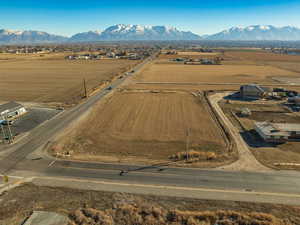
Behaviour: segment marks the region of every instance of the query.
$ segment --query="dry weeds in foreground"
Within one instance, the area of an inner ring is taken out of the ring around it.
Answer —
[[[135,204],[126,204],[122,204],[114,207],[114,208],[102,211],[91,208],[87,208],[79,209],[69,215],[71,220],[70,225],[84,225],[88,224],[99,225],[154,225],[163,225],[167,224],[178,225],[288,225],[289,223],[277,218],[274,216],[269,214],[254,212],[243,213],[235,211],[226,211],[222,210],[212,211],[200,211],[198,212],[174,210],[168,210],[148,204],[139,205]]]

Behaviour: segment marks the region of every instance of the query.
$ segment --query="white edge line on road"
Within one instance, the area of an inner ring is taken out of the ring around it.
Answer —
[[[153,185],[149,185],[130,183],[114,182],[102,181],[84,180],[65,178],[44,177],[36,177],[33,179],[45,179],[52,180],[67,181],[71,181],[84,183],[85,182],[98,184],[109,185],[126,186],[135,187],[148,188],[165,189],[182,190],[193,191],[214,192],[223,193],[242,194],[255,195],[259,195],[264,196],[262,195],[281,197],[288,197],[299,198],[300,200],[300,194],[295,194],[268,192],[257,192],[253,191],[249,192],[248,191],[230,190],[213,189],[203,188],[184,187],[172,186]]]

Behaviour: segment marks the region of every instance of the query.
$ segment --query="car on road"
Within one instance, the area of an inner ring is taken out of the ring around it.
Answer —
[[[107,90],[112,90],[112,86],[110,86],[105,89]]]

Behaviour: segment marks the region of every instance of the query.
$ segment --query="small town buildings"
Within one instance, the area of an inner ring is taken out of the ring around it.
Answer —
[[[242,98],[246,98],[257,99],[265,97],[269,92],[270,94],[270,89],[265,87],[262,87],[256,84],[249,84],[245,85],[242,85],[240,88],[240,95]]]
[[[27,112],[24,106],[18,103],[12,101],[7,103],[6,104],[0,105],[0,117],[2,117],[2,119],[12,118],[12,119],[22,115],[26,113]]]
[[[254,127],[256,131],[260,136],[262,138],[267,142],[280,143],[286,142],[289,141],[300,141],[300,124],[282,123],[259,122],[258,122],[256,122]]]

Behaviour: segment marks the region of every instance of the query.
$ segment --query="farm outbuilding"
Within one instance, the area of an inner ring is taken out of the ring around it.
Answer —
[[[12,101],[7,103],[0,105],[0,115],[1,117],[10,118],[14,118],[22,115],[26,113],[27,112],[24,106],[18,103]]]
[[[279,142],[296,141],[300,141],[300,124],[282,123],[278,123],[260,122],[256,122],[255,125],[255,129],[258,134],[267,142]]]
[[[266,96],[266,94],[270,92],[270,89],[265,87],[262,87],[256,84],[248,84],[246,85],[242,85],[240,88],[240,94],[242,98],[253,98],[257,99]]]

